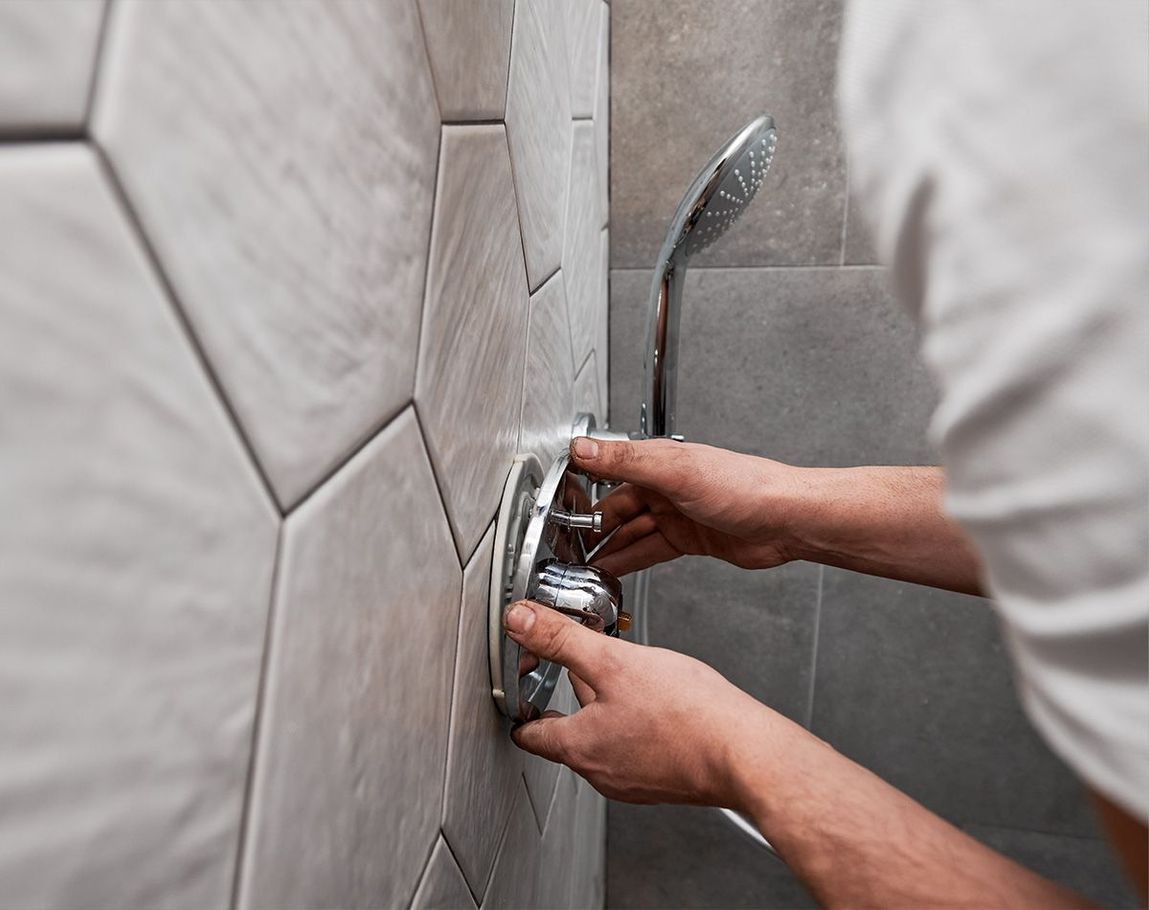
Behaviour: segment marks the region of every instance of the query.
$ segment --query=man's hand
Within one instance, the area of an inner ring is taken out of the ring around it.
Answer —
[[[505,622],[509,636],[536,656],[565,665],[581,709],[569,717],[551,711],[541,719],[518,726],[513,735],[516,743],[527,751],[570,766],[607,797],[632,803],[683,803],[741,808],[744,802],[736,787],[730,763],[737,760],[739,745],[761,734],[774,723],[790,723],[723,679],[716,671],[696,660],[667,650],[644,647],[590,631],[551,609],[529,602],[518,602],[508,611]]]
[[[616,532],[595,558],[595,564],[618,576],[689,554],[714,556],[744,568],[770,568],[788,561],[788,506],[799,497],[799,470],[778,462],[702,445],[655,439],[638,442],[605,442],[581,436],[572,443],[572,457],[578,466],[598,478],[625,482],[595,506],[603,513],[603,533]]]
[[[701,445],[665,440],[609,441],[580,437],[571,442],[574,464],[597,478],[623,482],[595,507],[603,513],[603,533],[614,533],[594,557],[595,564],[619,576],[688,554],[714,556],[744,568],[771,568],[795,558],[971,594],[981,593],[979,558],[957,525],[946,517],[942,505],[944,475],[938,467],[899,467],[805,468]]]

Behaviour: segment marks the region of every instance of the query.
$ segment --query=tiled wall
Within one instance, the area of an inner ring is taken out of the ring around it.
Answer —
[[[290,3],[6,0],[0,7],[0,710],[0,904],[16,906],[296,907],[591,907],[603,903],[605,804],[583,781],[515,750],[489,696],[486,602],[495,511],[512,455],[526,449],[548,460],[564,446],[577,411],[606,419],[608,6],[601,0],[296,0]]]
[[[848,197],[848,176],[835,117],[834,80],[841,6],[836,0],[743,0],[712,6],[685,0],[614,0],[611,6],[612,78],[611,412],[616,426],[635,427],[650,269],[681,192],[718,144],[761,110],[775,115],[780,137],[774,168],[748,213],[721,242],[692,261],[686,283],[681,350],[679,428],[688,438],[806,465],[935,463],[924,436],[935,393],[917,359],[912,323],[891,298]],[[992,846],[1103,901],[1120,902],[1125,893],[1076,781],[1045,748],[1019,710],[994,614],[977,599],[800,563],[753,574],[716,562],[690,559],[656,569],[652,583],[651,638],[706,660],[738,684]],[[797,907],[813,903],[786,869],[706,809],[610,805],[608,907]]]

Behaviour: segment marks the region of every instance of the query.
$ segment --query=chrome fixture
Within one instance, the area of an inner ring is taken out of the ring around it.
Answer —
[[[496,538],[489,593],[489,633],[492,694],[501,711],[514,722],[538,718],[548,705],[561,671],[560,665],[538,660],[505,635],[502,624],[503,614],[511,603],[526,598],[542,603],[596,631],[613,636],[629,627],[630,616],[621,610],[622,588],[615,576],[586,564],[593,545],[583,539],[584,532],[601,530],[602,514],[591,510],[594,491],[592,482],[571,463],[567,453],[556,459],[544,477],[539,460],[532,454],[517,455],[506,483],[496,526]],[[582,417],[581,432],[593,432],[593,418]]]
[[[683,286],[688,260],[720,238],[745,210],[758,192],[773,161],[777,138],[773,117],[763,114],[751,121],[725,143],[693,180],[677,209],[659,254],[650,295],[645,362],[645,397],[641,405],[640,428],[642,437],[674,436],[679,327]]]

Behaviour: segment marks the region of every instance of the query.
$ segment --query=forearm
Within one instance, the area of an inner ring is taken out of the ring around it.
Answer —
[[[979,559],[960,528],[942,512],[944,473],[938,467],[857,467],[853,468],[797,468],[788,489],[792,500],[786,507],[790,555],[794,558],[971,594],[982,594]]]
[[[751,816],[798,877],[823,906],[890,907],[1082,907],[1090,904],[1077,894],[1040,877],[978,843],[796,725],[772,712],[763,737],[743,743],[732,763],[740,807]]]

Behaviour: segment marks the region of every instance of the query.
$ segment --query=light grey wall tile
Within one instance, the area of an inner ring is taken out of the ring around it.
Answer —
[[[526,791],[520,786],[508,830],[500,843],[498,859],[482,904],[483,910],[521,910],[538,906],[539,882],[539,865],[541,857],[541,841]]]
[[[579,121],[574,124],[570,178],[570,196],[566,216],[565,242],[563,256],[563,273],[570,314],[575,363],[580,365],[594,347],[598,335],[597,326],[604,309],[599,300],[603,290],[600,272],[605,269],[602,254],[595,151],[595,139],[593,122]]]
[[[563,251],[563,230],[571,140],[570,105],[564,5],[543,0],[517,0],[506,117],[516,193],[530,287],[533,291],[559,267]]]
[[[509,465],[518,441],[523,372],[527,338],[528,294],[504,129],[501,125],[469,126],[444,127],[415,396],[459,551],[464,557],[472,551],[496,512]]]
[[[555,457],[565,451],[568,444],[574,415],[573,370],[569,323],[562,272],[551,277],[531,298],[529,334],[522,403],[522,424],[518,451],[533,452],[540,460],[545,471]]]
[[[566,30],[571,115],[576,118],[591,118],[595,104],[601,5],[600,0],[568,0],[564,5],[567,13]]]
[[[602,404],[604,396],[600,392],[598,385],[599,379],[599,371],[596,360],[596,355],[593,351],[582,365],[575,378],[574,389],[575,407],[576,413],[593,413],[599,426],[605,425],[606,411]]]
[[[23,145],[0,149],[0,478],[0,742],[0,894],[12,906],[220,906],[229,901],[275,555],[278,517],[90,149],[79,144]]]
[[[446,121],[502,119],[505,113],[514,0],[471,0],[461,3],[456,0],[418,0],[441,116]]]
[[[462,575],[415,416],[408,408],[287,519],[278,584],[240,901],[242,907],[327,906],[394,906],[409,901],[438,829],[441,812]]]
[[[610,163],[610,18],[609,5],[601,2],[597,81],[594,108],[594,117],[596,137],[596,159],[601,217],[601,223],[605,227],[609,221]],[[604,258],[605,269],[610,258]]]
[[[565,910],[574,906],[571,902],[571,888],[577,869],[574,851],[576,832],[577,785],[575,775],[568,769],[564,768],[559,776],[542,841],[538,871],[539,879],[537,907],[541,910]]]
[[[468,886],[445,841],[441,837],[437,840],[411,905],[412,910],[473,910],[476,906]]]
[[[604,228],[600,234],[599,246],[600,254],[597,276],[598,286],[596,294],[595,339],[595,360],[598,373],[599,406],[605,420],[609,415],[609,349],[610,313],[609,272],[606,267],[609,256],[609,228]]]
[[[815,733],[898,788],[955,823],[1025,828],[1061,833],[1095,835],[1095,822],[1080,784],[1040,740],[1022,713],[1011,679],[1011,667],[1000,636],[997,619],[987,603],[974,598],[828,568],[824,576],[813,729]]]
[[[165,269],[283,505],[293,504],[411,397],[439,131],[433,88],[415,5],[397,0],[374,3],[335,3],[301,0],[288,4],[171,2],[118,4],[111,17],[94,123],[95,136],[109,155]]]
[[[696,256],[700,265],[835,264],[839,263],[845,186],[845,165],[838,138],[833,94],[841,7],[839,0],[728,2],[716,7],[687,0],[620,0],[612,5],[612,135],[613,267],[652,267],[672,214],[690,181],[722,143],[759,112],[774,115],[780,141],[774,166],[753,206],[721,242]]]
[[[634,806],[621,803],[609,804],[608,833],[611,860],[607,868],[607,905],[612,908],[754,908],[758,910],[795,910],[819,906],[783,864],[727,822],[713,809],[677,806]]]
[[[698,269],[687,272],[681,330],[678,427],[688,438],[797,464],[822,465],[935,463],[925,432],[937,395],[917,356],[917,340],[912,322],[888,294],[884,270],[867,268],[815,268],[807,269]],[[612,413],[623,416],[620,426],[633,427],[638,408],[650,272],[618,270],[612,274]]]
[[[571,908],[603,908],[606,896],[607,800],[595,791],[588,782],[581,778],[577,778],[574,868],[571,903]]]
[[[1047,834],[1031,831],[981,826],[966,826],[966,832],[991,848],[1004,854],[1037,873],[1074,889],[1104,907],[1133,908],[1142,904],[1134,893],[1117,857],[1109,844],[1101,839]]]
[[[806,724],[812,678],[820,567],[803,561],[768,570],[750,572],[717,560],[698,557],[684,557],[655,568],[650,582],[650,643],[694,656],[715,668],[732,683],[769,706],[800,723]]]
[[[443,830],[473,892],[482,896],[491,871],[500,835],[508,821],[521,785],[524,754],[511,741],[509,723],[499,712],[492,698],[489,662],[489,619],[488,598],[494,539],[493,527],[484,537],[465,570],[448,753]]]
[[[105,12],[104,0],[65,0],[49,3],[38,0],[7,0],[0,4],[0,125],[0,136],[16,134],[24,135],[57,132],[79,132],[83,125],[93,77],[101,25]]]

